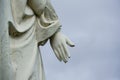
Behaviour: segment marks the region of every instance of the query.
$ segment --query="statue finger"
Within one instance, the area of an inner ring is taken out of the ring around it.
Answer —
[[[58,53],[61,59],[62,60],[63,60],[63,56],[62,56],[60,51],[59,48],[56,48],[56,50]]]
[[[75,46],[73,42],[71,40],[67,38],[66,41],[66,42],[70,47],[74,47]]]
[[[62,45],[61,44],[60,48],[65,60],[65,63],[68,62],[68,56],[66,54],[65,50],[64,50]]]
[[[70,54],[66,45],[67,44],[62,44],[64,50],[67,57],[70,58]]]
[[[62,59],[66,64],[67,61],[64,56],[60,48],[61,47],[57,48],[57,49],[59,53],[62,58]]]
[[[59,54],[56,50],[55,48],[54,50],[53,50],[56,56],[59,61],[62,61],[62,59]]]

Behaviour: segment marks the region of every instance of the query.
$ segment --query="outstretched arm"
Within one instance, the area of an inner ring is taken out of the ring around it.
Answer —
[[[53,50],[56,56],[60,61],[64,61],[66,63],[70,57],[69,50],[68,52],[67,45],[71,47],[74,47],[75,46],[73,42],[67,37],[59,31],[55,33],[50,39],[50,43]]]

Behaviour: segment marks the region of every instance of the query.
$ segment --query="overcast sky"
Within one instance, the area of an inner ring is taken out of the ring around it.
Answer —
[[[60,21],[62,25],[62,30],[65,35],[66,35],[75,43],[76,47],[74,48],[69,48],[71,54],[71,58],[67,64],[58,61],[50,47],[49,42],[43,47],[41,49],[42,54],[43,58],[44,67],[46,75],[46,80],[120,80],[120,0],[52,0],[52,3],[59,17]]]

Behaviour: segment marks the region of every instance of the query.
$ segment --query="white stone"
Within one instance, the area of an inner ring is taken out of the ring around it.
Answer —
[[[0,0],[0,13],[1,11],[0,18],[0,80],[45,80],[44,70],[43,68],[42,59],[38,46],[43,45],[50,39],[50,43],[52,48],[55,53],[56,57],[61,61],[67,62],[70,55],[67,49],[67,44],[72,47],[75,45],[64,35],[60,32],[60,28],[61,26],[59,22],[58,18],[49,0]]]

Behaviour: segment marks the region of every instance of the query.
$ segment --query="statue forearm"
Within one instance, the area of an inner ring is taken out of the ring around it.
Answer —
[[[28,4],[31,8],[32,10],[33,8],[34,13],[38,16],[40,17],[42,12],[43,12],[44,7],[45,9],[46,4],[46,0],[28,0]]]

